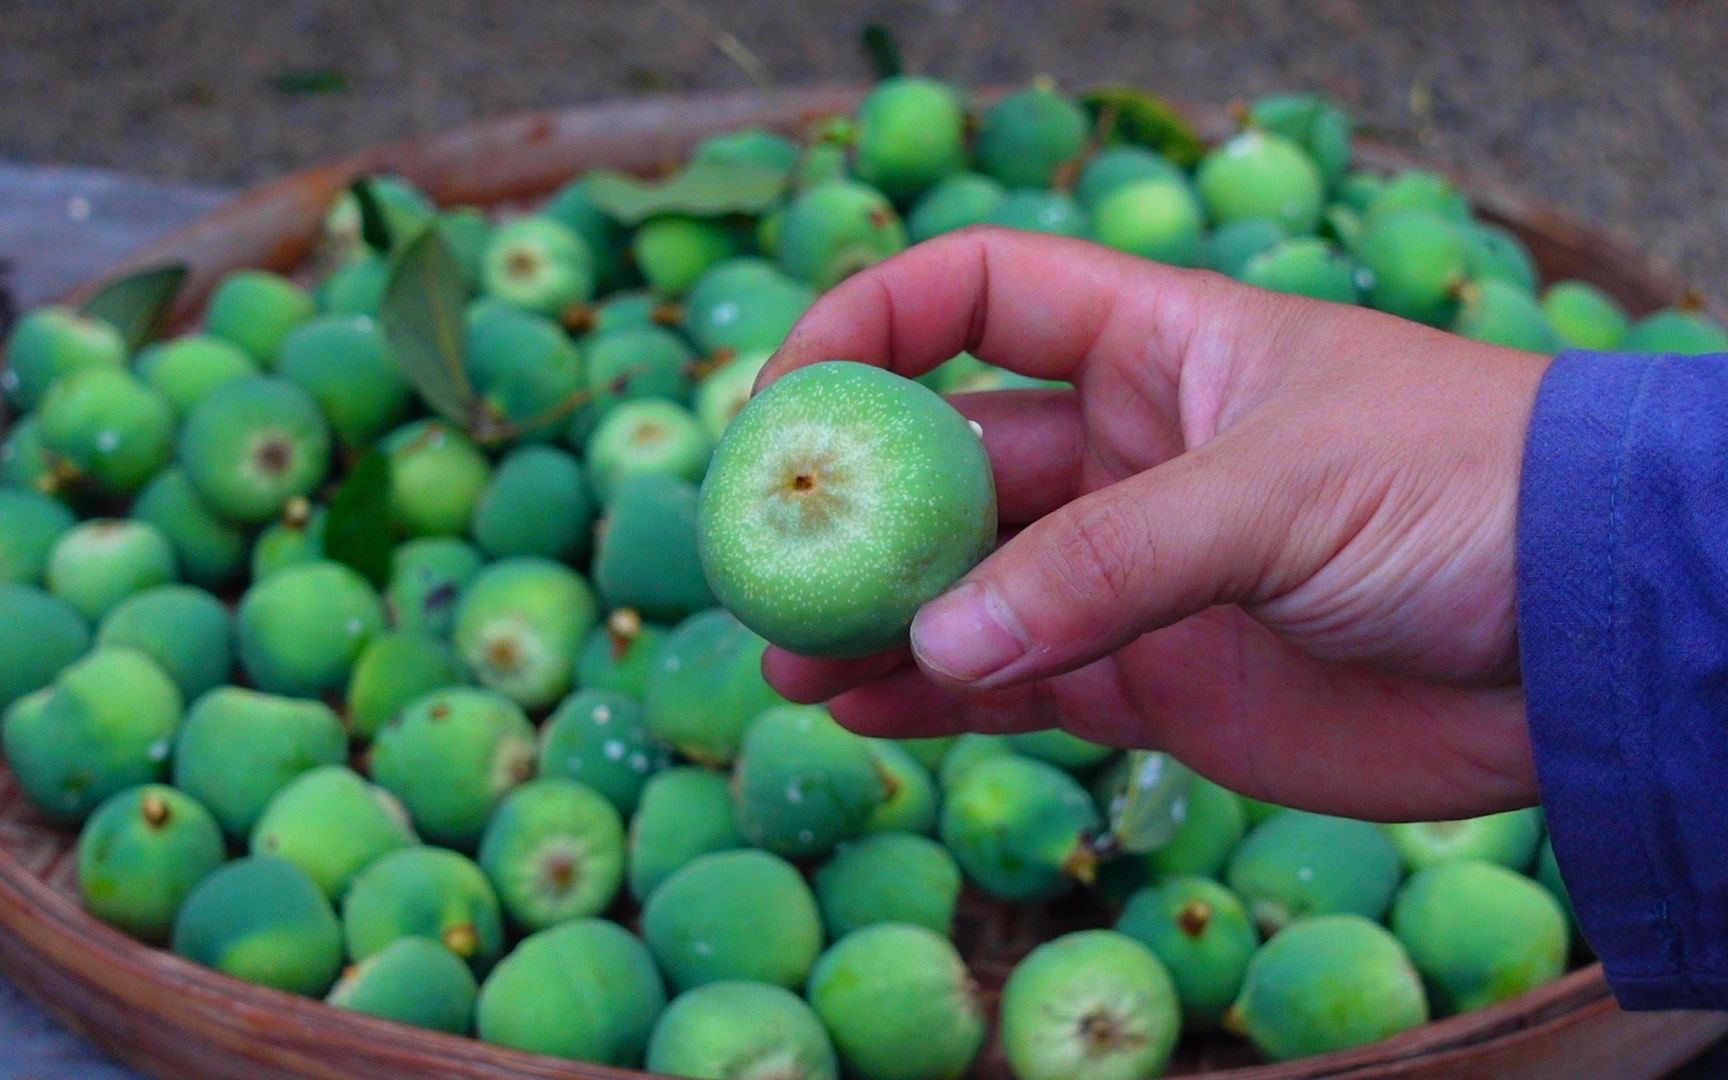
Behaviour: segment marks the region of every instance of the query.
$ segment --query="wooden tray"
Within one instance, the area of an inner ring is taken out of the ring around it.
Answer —
[[[645,1075],[518,1052],[331,1008],[316,1001],[240,982],[127,938],[82,912],[73,882],[73,834],[44,824],[25,803],[9,773],[0,767],[0,971],[67,1025],[137,1068],[163,1077],[235,1078],[569,1078],[617,1080]],[[390,144],[260,186],[132,258],[114,273],[167,260],[184,261],[193,271],[177,315],[190,317],[221,275],[243,265],[290,271],[309,254],[326,206],[357,174],[382,171],[404,174],[443,203],[491,204],[536,198],[588,166],[651,172],[682,159],[698,138],[747,123],[797,131],[806,119],[855,105],[860,88],[831,85],[773,93],[649,99],[505,117],[429,138]],[[1658,1076],[1728,1031],[1728,1015],[1707,1013],[1625,1013],[1614,1006],[1599,966],[1591,966],[1497,1007],[1437,1022],[1370,1046],[1281,1065],[1251,1065],[1252,1051],[1229,1042],[1183,1045],[1174,1069],[1242,1080],[1291,1080],[1318,1076],[1437,1077]],[[1683,298],[1684,286],[1628,245],[1528,201],[1458,178],[1485,215],[1519,231],[1549,278],[1572,277],[1594,282],[1637,315]],[[1016,910],[969,902],[958,927],[986,987],[997,986],[1016,956],[1073,912]],[[1414,160],[1372,140],[1360,140],[1359,160],[1372,168],[1404,168]],[[1187,111],[1209,136],[1227,134],[1231,122],[1223,109],[1188,106]],[[999,1058],[986,1058],[980,1074],[1008,1077]]]

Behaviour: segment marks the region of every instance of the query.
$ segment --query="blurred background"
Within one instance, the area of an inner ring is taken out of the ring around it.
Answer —
[[[1460,0],[1431,4],[1386,4],[1360,0],[1278,3],[930,0],[823,5],[801,0],[530,2],[523,0],[275,0],[0,0],[0,164],[95,166],[172,180],[191,202],[380,140],[435,130],[500,111],[636,95],[750,87],[752,78],[717,43],[740,45],[778,85],[867,78],[857,35],[867,22],[893,28],[911,68],[966,84],[1012,83],[1046,73],[1071,86],[1125,80],[1185,98],[1225,101],[1285,88],[1331,93],[1378,136],[1421,148],[1437,164],[1508,185],[1623,235],[1684,274],[1719,303],[1728,292],[1728,3],[1721,0]],[[55,188],[35,172],[31,190],[54,198],[80,174],[62,174]],[[163,196],[164,216],[181,205]]]

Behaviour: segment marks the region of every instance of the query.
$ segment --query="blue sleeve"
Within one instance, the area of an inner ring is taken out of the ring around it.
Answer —
[[[1615,994],[1627,1008],[1728,1008],[1728,355],[1671,358],[1570,352],[1555,359],[1544,379],[1533,413],[1521,479],[1518,531],[1518,626],[1530,731],[1549,832],[1583,932],[1602,961]]]

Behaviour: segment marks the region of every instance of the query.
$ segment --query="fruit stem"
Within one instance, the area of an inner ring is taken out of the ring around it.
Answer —
[[[1192,938],[1198,938],[1205,930],[1209,923],[1213,913],[1211,907],[1202,900],[1189,900],[1177,913],[1176,922],[1179,929],[1186,935]]]
[[[474,955],[479,947],[479,938],[475,928],[470,922],[447,927],[442,934],[442,940],[445,946],[458,956],[465,959]]]
[[[170,810],[167,803],[159,793],[148,793],[141,802],[141,814],[146,825],[152,828],[159,828],[167,822],[170,816]]]

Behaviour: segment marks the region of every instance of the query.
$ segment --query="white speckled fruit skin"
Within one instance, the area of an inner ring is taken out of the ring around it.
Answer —
[[[757,397],[739,414],[716,450],[701,493],[699,536],[703,565],[714,593],[745,625],[775,644],[806,655],[834,657],[867,655],[902,643],[916,609],[953,583],[993,548],[998,523],[991,467],[977,433],[964,417],[929,389],[882,369],[848,361],[829,361],[791,372]],[[811,482],[806,492],[794,487],[800,475]]]

